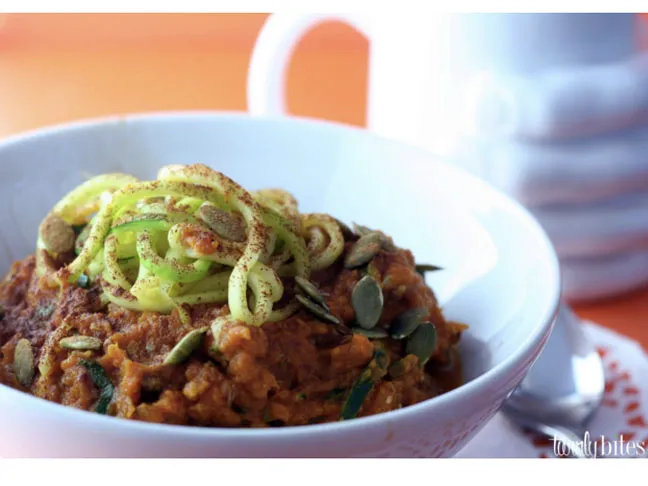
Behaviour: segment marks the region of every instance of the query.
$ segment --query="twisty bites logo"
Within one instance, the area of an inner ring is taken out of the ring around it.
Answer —
[[[570,457],[575,448],[581,451],[584,456],[588,458],[603,458],[607,457],[630,458],[635,458],[646,457],[646,447],[643,443],[635,441],[626,441],[622,435],[617,439],[612,440],[602,435],[598,438],[594,439],[588,430],[582,439],[575,439],[571,441],[566,440],[562,441],[557,438],[553,437],[553,452],[555,457]]]

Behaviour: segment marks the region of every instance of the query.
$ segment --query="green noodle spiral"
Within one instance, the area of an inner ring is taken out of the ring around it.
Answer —
[[[60,284],[75,282],[84,273],[102,288],[105,300],[128,309],[169,313],[175,308],[185,320],[189,314],[183,306],[210,303],[228,304],[232,318],[254,326],[287,318],[300,307],[294,300],[279,308],[275,306],[284,296],[284,279],[297,276],[308,278],[312,270],[320,270],[332,265],[344,251],[344,238],[336,221],[326,214],[300,214],[294,197],[288,192],[277,189],[267,189],[251,193],[224,175],[204,165],[197,164],[189,166],[166,166],[161,169],[156,180],[143,182],[127,174],[111,174],[94,177],[70,192],[52,209],[52,214],[77,227],[85,226],[82,240],[78,240],[76,256],[67,266],[52,270],[46,247],[40,236],[37,245],[37,270],[40,275],[53,274]],[[223,235],[199,212],[205,204],[228,215],[228,220],[244,224],[245,241]]]

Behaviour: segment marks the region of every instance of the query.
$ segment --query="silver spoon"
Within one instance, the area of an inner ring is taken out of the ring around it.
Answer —
[[[581,458],[593,457],[596,449],[591,448],[587,436],[586,426],[601,404],[605,388],[604,371],[601,358],[584,334],[583,330],[578,318],[566,304],[562,302],[553,331],[544,350],[523,381],[504,404],[502,410],[504,415],[519,426],[531,429],[562,443],[574,457]]]

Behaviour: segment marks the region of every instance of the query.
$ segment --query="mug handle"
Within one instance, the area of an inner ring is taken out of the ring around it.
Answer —
[[[369,38],[369,23],[367,19],[353,14],[335,14],[277,13],[270,16],[262,28],[255,44],[252,54],[248,71],[247,88],[247,94],[248,112],[254,115],[286,115],[286,104],[284,90],[286,70],[294,49],[301,38],[311,29],[321,23],[328,21],[341,21],[349,24]]]

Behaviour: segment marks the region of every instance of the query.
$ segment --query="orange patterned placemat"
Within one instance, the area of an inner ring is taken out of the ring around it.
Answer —
[[[588,426],[585,441],[591,454],[596,450],[604,457],[641,457],[648,458],[648,356],[639,344],[624,336],[587,321],[584,325],[587,334],[597,347],[602,357],[605,369],[606,385],[603,403]],[[508,422],[500,412],[457,456],[465,458],[543,458],[562,457],[565,453],[563,447],[552,440],[529,432],[522,432]]]

